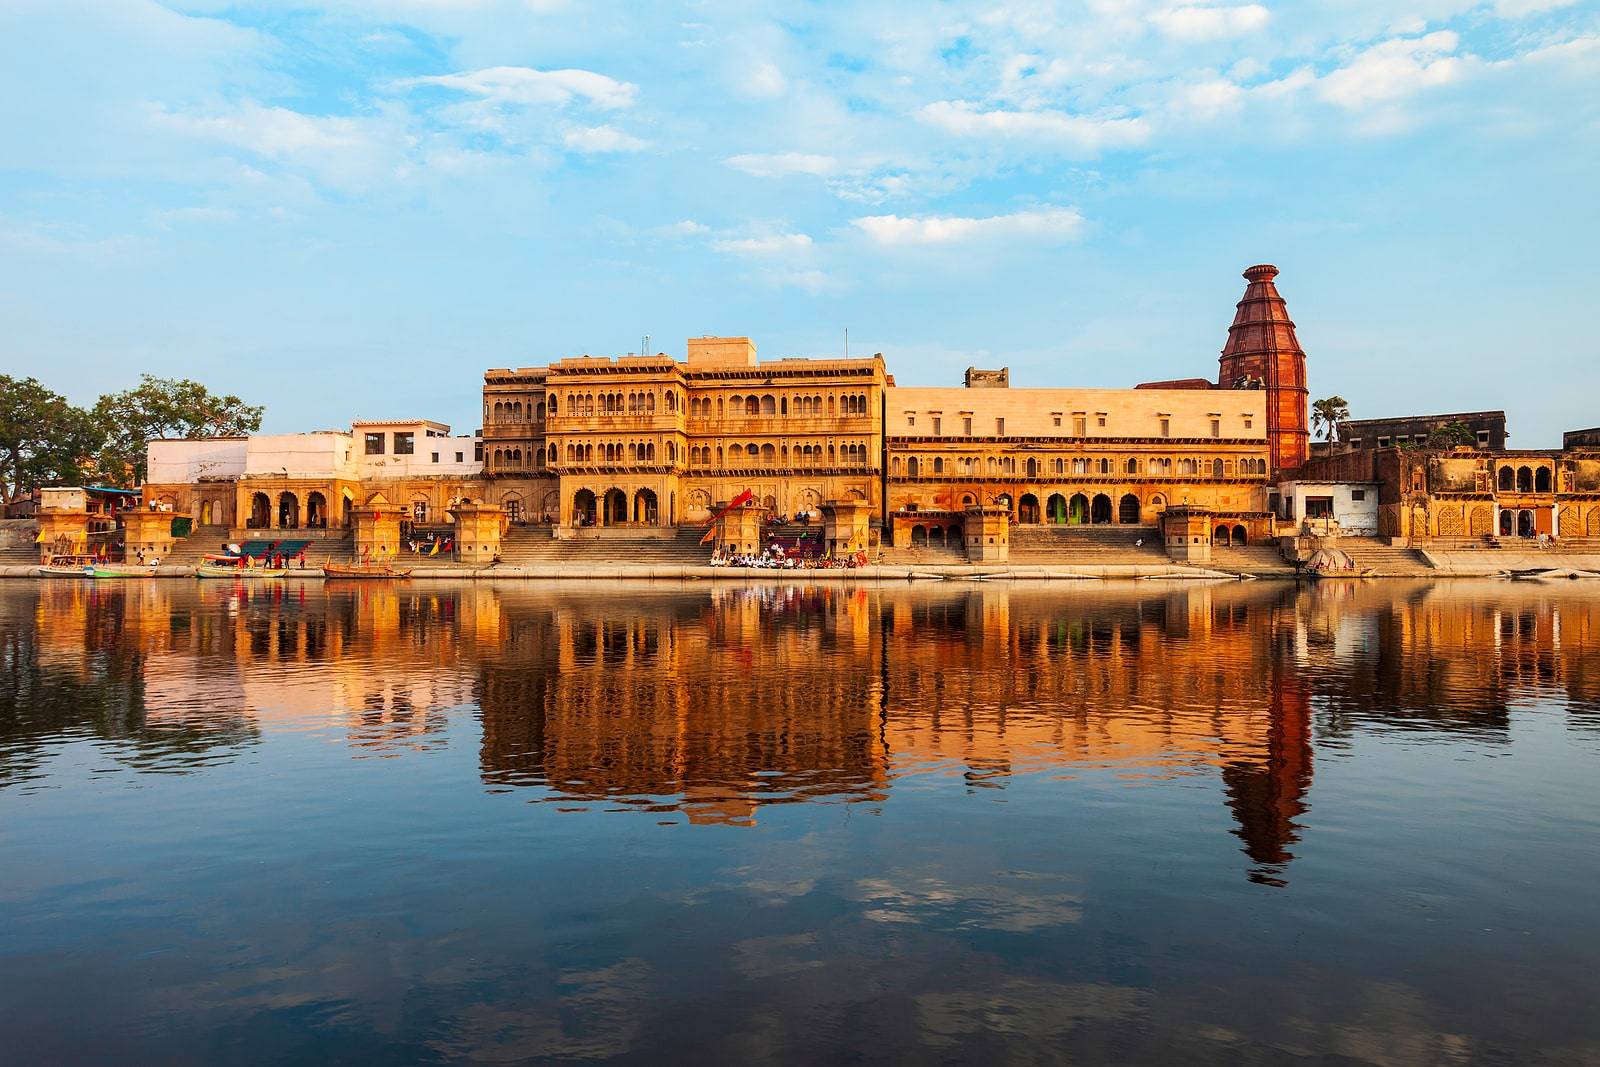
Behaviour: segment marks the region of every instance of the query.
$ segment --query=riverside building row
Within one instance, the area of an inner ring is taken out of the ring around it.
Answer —
[[[1147,383],[1128,389],[1014,388],[1006,371],[969,370],[964,388],[897,387],[884,358],[761,360],[748,337],[690,338],[682,361],[665,354],[563,359],[541,366],[486,371],[480,433],[461,438],[436,421],[355,422],[346,430],[222,440],[150,442],[146,502],[234,532],[355,527],[362,509],[383,508],[413,531],[450,528],[464,506],[507,527],[544,527],[556,539],[668,531],[706,523],[724,503],[747,493],[761,519],[809,520],[837,512],[850,516],[853,547],[939,543],[970,548],[975,509],[1006,525],[1053,527],[1158,527],[1177,510],[1193,513],[1183,532],[1252,542],[1276,534],[1278,523],[1342,516],[1358,530],[1387,536],[1570,533],[1600,528],[1600,454],[1527,453],[1505,474],[1503,417],[1481,449],[1457,448],[1449,457],[1376,448],[1368,433],[1356,451],[1311,455],[1305,357],[1270,265],[1251,266],[1213,377]]]

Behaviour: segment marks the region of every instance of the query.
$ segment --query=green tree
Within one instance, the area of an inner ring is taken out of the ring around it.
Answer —
[[[1433,428],[1427,436],[1426,447],[1440,449],[1446,449],[1461,445],[1474,445],[1478,442],[1475,432],[1463,422],[1456,421]]]
[[[1350,413],[1347,401],[1340,396],[1335,395],[1312,403],[1312,420],[1314,429],[1320,430],[1324,442],[1337,440],[1339,423],[1349,418]]]
[[[88,462],[100,448],[103,440],[91,415],[32,378],[20,379],[0,374],[0,503],[8,504],[39,487],[54,483],[79,481]]]
[[[259,431],[264,407],[248,405],[236,395],[217,396],[200,383],[187,379],[166,379],[142,374],[140,385],[133,389],[101,397],[93,412],[108,436],[97,461],[102,476],[116,485],[139,485],[146,476],[146,444],[157,438],[196,439],[247,435]]]

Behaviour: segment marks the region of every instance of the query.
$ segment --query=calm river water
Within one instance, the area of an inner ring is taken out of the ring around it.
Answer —
[[[1475,1064],[1600,1064],[1600,591],[1585,583],[1114,584],[846,586],[300,584],[250,591],[221,582],[9,582],[0,588],[0,1059],[16,1064],[530,1061]]]

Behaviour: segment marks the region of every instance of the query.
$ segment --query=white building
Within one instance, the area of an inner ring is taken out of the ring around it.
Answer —
[[[1330,520],[1343,533],[1374,536],[1378,533],[1378,501],[1380,482],[1333,482],[1287,481],[1279,484],[1283,519],[1299,523],[1310,520],[1313,527],[1326,526]]]

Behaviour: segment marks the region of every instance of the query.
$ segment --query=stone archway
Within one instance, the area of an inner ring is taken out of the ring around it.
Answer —
[[[572,504],[571,523],[575,526],[597,526],[598,515],[597,501],[594,493],[588,489],[579,489],[574,495]]]
[[[251,506],[246,525],[251,528],[258,529],[263,529],[271,527],[271,503],[269,498],[264,492],[255,492],[251,499]]]
[[[658,508],[658,501],[655,493],[647,488],[641,488],[634,494],[633,509],[633,522],[637,524],[656,525],[659,519]]]
[[[1233,544],[1239,546],[1243,546],[1247,544],[1247,530],[1242,524],[1233,526]]]
[[[325,496],[320,492],[313,491],[308,495],[306,505],[306,525],[310,528],[325,528],[327,524],[327,506]]]
[[[1068,522],[1074,526],[1089,523],[1089,501],[1086,495],[1077,492],[1070,499],[1068,505]]]
[[[1517,516],[1517,537],[1532,537],[1535,533],[1535,524],[1533,512],[1527,509],[1522,509]]]
[[[1091,505],[1091,522],[1096,525],[1103,524],[1110,524],[1112,520],[1112,504],[1109,496],[1105,494],[1096,494],[1093,499]]]
[[[1038,499],[1034,494],[1028,493],[1021,496],[1018,503],[1018,522],[1024,524],[1037,524],[1040,520],[1040,512]]]
[[[299,500],[295,493],[286,491],[279,494],[277,513],[279,527],[287,529],[298,528],[300,521]]]
[[[1140,520],[1140,507],[1138,497],[1130,493],[1122,496],[1119,505],[1118,522],[1124,524],[1138,524]]]
[[[626,494],[620,488],[612,488],[607,490],[601,499],[602,525],[609,526],[626,524],[628,520],[628,502]]]
[[[1063,524],[1067,521],[1066,500],[1063,495],[1058,493],[1050,495],[1046,503],[1046,521],[1052,524]]]
[[[1213,544],[1225,547],[1231,545],[1231,533],[1230,528],[1226,525],[1217,525],[1213,532]]]

